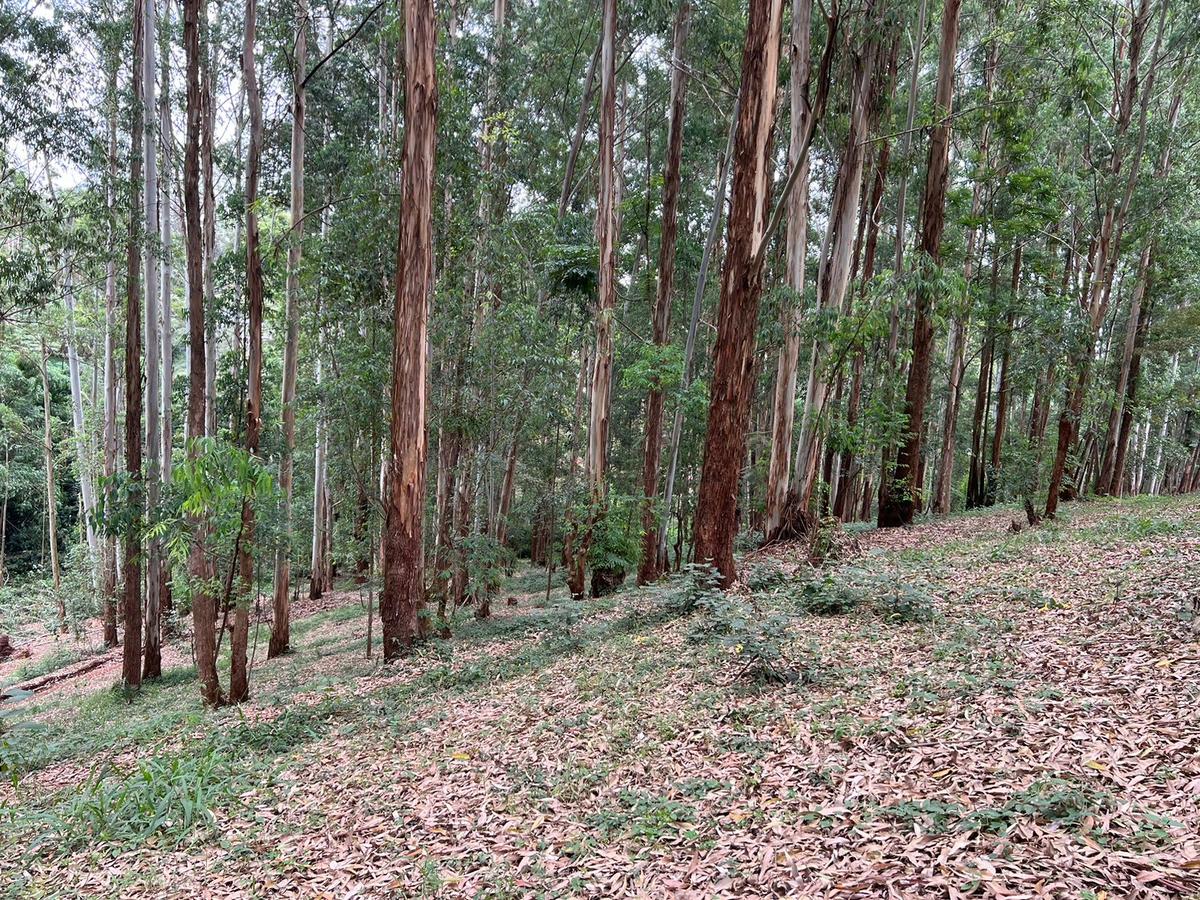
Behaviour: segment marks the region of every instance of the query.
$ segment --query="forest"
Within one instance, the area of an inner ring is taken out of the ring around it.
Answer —
[[[1200,134],[1200,7],[1195,0],[137,0],[0,0],[0,895],[16,897],[1200,897]]]

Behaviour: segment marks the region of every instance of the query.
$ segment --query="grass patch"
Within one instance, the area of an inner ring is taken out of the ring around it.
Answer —
[[[99,652],[103,652],[103,648],[85,651],[81,651],[59,646],[40,659],[26,663],[15,669],[1,687],[6,687],[46,675],[73,664],[89,656]]]

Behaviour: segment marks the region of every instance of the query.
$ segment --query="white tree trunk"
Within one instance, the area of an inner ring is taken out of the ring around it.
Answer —
[[[76,343],[73,289],[69,270],[64,294],[67,316],[67,345],[72,404],[74,438],[76,447],[77,466],[85,520],[86,539],[91,557],[93,586],[97,586],[97,567],[101,558],[98,538],[92,521],[95,508],[95,494],[84,426],[84,415],[79,360]]]

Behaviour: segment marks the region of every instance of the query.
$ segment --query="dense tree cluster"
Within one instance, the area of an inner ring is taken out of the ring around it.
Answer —
[[[1079,495],[1184,492],[1200,488],[1200,361],[1197,20],[1187,5],[1158,0],[928,0],[581,2],[293,0],[0,3],[0,579],[46,586],[60,621],[97,614],[109,644],[123,643],[127,684],[160,674],[160,640],[189,619],[204,699],[213,705],[249,696],[252,624],[270,620],[269,657],[289,650],[289,606],[302,588],[317,598],[343,576],[378,584],[384,658],[398,656],[467,607],[482,617],[516,555],[565,569],[572,594],[603,593],[633,574],[645,584],[692,561],[713,564],[730,584],[741,544],[803,536],[824,518],[902,527],[920,516],[1016,500],[1033,525]],[[228,641],[228,683],[216,660]]]

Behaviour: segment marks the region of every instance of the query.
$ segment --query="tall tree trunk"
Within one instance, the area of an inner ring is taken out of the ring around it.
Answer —
[[[906,424],[904,441],[897,455],[896,463],[890,479],[891,488],[885,502],[881,502],[877,523],[883,528],[911,524],[921,488],[918,471],[922,454],[922,439],[934,340],[933,300],[930,288],[921,285],[915,295],[912,353],[905,400]],[[922,231],[919,246],[921,264],[936,267],[940,264],[942,236],[945,222],[945,200],[949,170],[950,118],[953,104],[955,60],[962,0],[944,0],[938,80],[935,101],[940,118],[931,135],[925,186],[921,209]]]
[[[797,373],[800,346],[808,231],[808,159],[801,160],[807,118],[811,115],[808,100],[811,65],[812,0],[793,0],[790,51],[790,101],[791,107],[789,153],[789,166],[803,165],[796,188],[789,197],[786,242],[786,281],[791,294],[782,305],[783,344],[780,349],[773,396],[771,450],[768,471],[764,535],[769,541],[780,528],[790,487],[791,467],[791,445],[794,425]]]
[[[296,439],[296,421],[295,410],[298,361],[300,280],[303,235],[305,158],[305,112],[306,102],[304,81],[307,64],[307,0],[298,0],[296,8],[293,85],[293,113],[291,147],[291,223],[286,290],[286,336],[281,403],[284,445],[280,463],[280,485],[282,500],[283,535],[276,552],[274,577],[273,616],[268,652],[269,659],[286,653],[290,642],[290,616],[289,599],[291,588],[290,560],[292,529],[293,462]]]
[[[508,521],[515,492],[515,484],[516,468],[522,423],[519,419],[511,442],[509,447],[498,505],[495,534],[497,543],[501,546],[507,546],[508,532]]]
[[[599,185],[596,230],[599,257],[598,290],[595,349],[593,357],[589,439],[585,465],[589,490],[595,503],[603,501],[607,463],[609,401],[612,381],[613,325],[616,297],[616,247],[617,231],[615,142],[616,122],[616,65],[615,61],[616,17],[616,0],[602,0],[603,22],[599,140]]]
[[[991,465],[987,476],[986,505],[994,504],[998,491],[1004,440],[1007,424],[1011,390],[1009,380],[1010,363],[1015,320],[1015,310],[1011,305],[1005,319],[1005,331],[996,396],[996,414],[992,438]],[[1011,290],[1012,303],[1018,295],[1021,272],[1022,249],[1019,243],[1014,251]]]
[[[668,467],[664,493],[663,512],[659,527],[658,542],[658,556],[660,568],[666,568],[668,548],[668,524],[670,520],[681,444],[685,399],[691,384],[693,362],[697,335],[711,261],[719,239],[729,174],[732,163],[734,142],[739,120],[738,106],[735,102],[725,149],[718,161],[713,206],[694,293],[685,347],[681,382],[673,419]],[[678,516],[682,522],[682,505]]]
[[[318,396],[314,446],[314,458],[312,539],[310,557],[310,578],[309,595],[311,599],[318,599],[332,587],[325,535],[327,524],[327,508],[329,501],[327,482],[327,449],[328,439],[323,407],[320,399],[323,375],[323,367],[321,355],[317,354],[315,378]]]
[[[864,211],[866,231],[859,295],[865,298],[870,284],[874,278],[884,196],[890,163],[890,142],[885,136],[880,142],[875,164],[871,193]],[[857,512],[856,492],[862,465],[855,466],[854,439],[843,448],[839,465],[841,475],[837,490],[833,497],[833,515],[843,521],[853,520]],[[850,394],[847,401],[846,414],[847,430],[852,436],[856,434],[862,407],[866,348],[863,342],[858,341],[852,366]],[[880,115],[894,100],[896,67],[898,62],[899,39],[894,42],[884,77],[892,85],[886,105],[880,102],[872,112],[872,128],[878,127]]]
[[[942,441],[936,473],[932,512],[943,515],[950,512],[956,447],[957,422],[961,405],[962,382],[965,371],[966,347],[968,341],[970,309],[956,316],[952,325],[948,393],[942,424]],[[975,177],[971,206],[971,222],[978,223],[982,212],[984,184],[989,177],[991,118],[983,123],[979,146],[980,170]],[[976,269],[975,250],[979,236],[979,226],[973,223],[968,230],[964,264],[964,282],[969,292]],[[985,70],[985,103],[990,107],[994,95],[995,73],[998,62],[999,40],[993,39],[989,48]]]
[[[162,250],[162,270],[160,298],[159,349],[161,374],[156,372],[154,377],[161,377],[160,393],[161,409],[161,445],[154,448],[160,462],[160,484],[169,485],[172,479],[173,423],[172,399],[174,375],[173,358],[174,354],[171,300],[173,291],[172,236],[172,185],[174,137],[170,101],[170,75],[171,3],[164,4],[165,26],[159,30],[162,66],[162,91],[159,99],[160,139],[162,158],[160,205],[160,230]],[[169,554],[162,551],[160,544],[158,584],[149,589],[158,591],[160,615],[164,630],[170,630],[172,607],[171,578]]]
[[[146,413],[146,496],[151,515],[158,505],[161,485],[160,460],[160,349],[158,326],[160,315],[160,257],[152,242],[161,239],[159,215],[160,203],[157,158],[158,142],[154,123],[157,113],[155,76],[156,70],[156,0],[145,0],[145,51],[143,59],[143,76],[144,86],[143,113],[145,120],[143,155],[145,168],[143,200],[145,237],[150,243],[144,258],[145,283]],[[147,566],[144,679],[152,679],[161,676],[161,643],[162,629],[159,587],[161,574],[161,541],[152,535],[147,538]]]
[[[599,253],[599,272],[587,450],[585,458],[585,472],[589,498],[587,521],[574,526],[580,533],[577,540],[568,543],[571,553],[568,565],[568,586],[573,597],[580,600],[584,595],[585,570],[595,522],[603,513],[609,425],[609,406],[613,368],[613,331],[616,296],[616,233],[617,229],[615,143],[616,121],[616,0],[602,0],[601,78],[598,175],[598,200],[595,230]]]
[[[248,310],[248,380],[245,425],[245,444],[248,455],[252,458],[258,457],[261,432],[262,397],[262,336],[264,289],[258,216],[258,190],[263,142],[262,104],[257,79],[255,46],[256,38],[257,0],[246,0],[243,51],[243,80],[248,107],[249,137],[245,179],[246,286]],[[257,596],[254,566],[256,524],[253,497],[246,496],[242,505],[241,541],[238,560],[239,584],[235,605],[231,638],[230,702],[239,703],[249,699],[248,641],[250,606]]]
[[[212,59],[213,55],[207,0],[203,0],[200,16],[204,36],[201,53],[200,92],[201,115],[200,126],[200,163],[203,182],[203,293],[206,309],[215,303],[214,268],[216,260],[216,221],[213,152],[214,109]],[[215,436],[217,418],[216,395],[217,350],[215,321],[207,319],[204,336],[205,360],[204,404],[205,422],[204,435]]]
[[[92,519],[95,508],[95,497],[86,436],[84,432],[83,399],[76,339],[73,272],[69,261],[64,255],[63,266],[63,296],[66,313],[66,342],[72,410],[72,422],[86,541],[89,552],[93,587],[100,586],[96,574],[99,557],[99,546]],[[46,175],[48,188],[52,199],[56,200],[51,163],[47,157]],[[43,340],[43,376],[45,376],[46,353]],[[44,385],[48,399],[48,381]],[[55,569],[56,581],[58,573],[56,564]]]
[[[200,67],[201,56],[200,19],[207,0],[184,0],[184,46],[186,61],[186,134],[183,181],[188,307],[189,354],[189,381],[187,414],[187,458],[195,464],[202,452],[200,442],[206,435],[206,395],[205,296],[199,179],[203,107]],[[190,513],[188,520],[191,536],[188,559],[195,654],[203,703],[212,708],[222,702],[216,655],[215,601],[208,586],[213,575],[207,550],[208,527],[205,516]]]
[[[322,391],[323,367],[322,356],[319,351],[316,355],[315,376],[317,400],[314,451],[313,508],[309,595],[311,599],[317,599],[333,588],[332,557],[332,506],[327,481],[327,468],[329,433]],[[317,36],[323,58],[332,53],[336,8],[330,6],[328,27],[323,44],[319,29]],[[320,219],[320,238],[323,245],[328,233],[328,208],[322,211]],[[319,290],[316,304],[319,313],[323,299]],[[398,42],[398,53],[402,48]]]
[[[1134,345],[1129,363],[1125,389],[1120,398],[1121,414],[1112,465],[1112,473],[1108,485],[1111,493],[1120,496],[1124,493],[1126,461],[1131,435],[1135,427],[1134,419],[1144,346],[1151,320],[1152,304],[1148,299],[1139,303],[1139,315],[1135,328]],[[1143,292],[1148,292],[1150,275],[1146,275],[1146,280],[1138,283]],[[1140,474],[1133,480],[1133,493],[1140,492]],[[1148,440],[1148,419],[1146,440],[1142,441],[1141,454],[1145,454],[1145,445]],[[1152,269],[1153,265],[1152,259],[1147,266]]]
[[[61,575],[58,545],[57,512],[57,493],[54,444],[52,431],[51,396],[48,373],[48,352],[44,336],[41,340],[41,358],[40,373],[43,397],[43,457],[46,479],[46,502],[48,538],[52,583],[56,599],[60,632],[67,633],[67,626],[65,602],[61,592]]]
[[[107,509],[112,500],[111,485],[116,473],[117,459],[117,376],[115,364],[115,348],[117,321],[117,274],[116,270],[117,230],[115,187],[117,180],[117,74],[115,64],[109,75],[108,162],[109,184],[106,188],[106,206],[109,218],[108,261],[106,265],[104,353],[104,391],[103,456],[104,502]],[[101,567],[102,624],[105,647],[116,647],[118,642],[117,611],[116,543],[112,535],[105,535]]]
[[[893,270],[897,281],[903,273],[906,242],[908,185],[911,172],[909,161],[920,90],[921,58],[927,20],[927,0],[920,0],[917,27],[910,39],[912,57],[909,81],[905,126],[901,139],[901,159],[905,161],[900,176],[897,195]],[[897,372],[901,319],[900,301],[898,296],[892,303],[887,351],[887,400],[889,410],[894,406],[895,392],[891,385]],[[889,441],[881,450],[879,493],[879,506],[883,507],[891,502],[892,448]]]
[[[139,689],[142,679],[141,528],[142,512],[140,490],[142,478],[142,396],[140,280],[141,258],[141,237],[142,159],[144,136],[143,82],[144,70],[142,63],[146,50],[145,1],[135,0],[132,33],[133,45],[130,168],[129,192],[130,202],[129,229],[126,250],[126,323],[124,377],[125,385],[125,421],[124,434],[126,474],[130,487],[131,514],[123,539],[123,564],[122,611],[124,627],[122,682],[127,689]]]
[[[1062,494],[1067,458],[1076,437],[1091,368],[1094,345],[1106,315],[1120,249],[1123,224],[1136,184],[1146,137],[1149,105],[1159,62],[1167,7],[1163,4],[1150,65],[1143,85],[1139,80],[1141,55],[1151,11],[1151,0],[1141,0],[1130,26],[1127,76],[1122,82],[1114,78],[1113,114],[1116,121],[1115,134],[1105,176],[1110,183],[1116,182],[1122,173],[1126,155],[1124,145],[1140,86],[1141,100],[1139,132],[1122,196],[1104,199],[1098,228],[1093,238],[1088,278],[1080,299],[1081,310],[1089,326],[1074,355],[1075,376],[1060,416],[1057,447],[1052,467],[1045,512],[1046,518],[1054,518]]]
[[[1121,365],[1119,370],[1113,405],[1110,412],[1106,441],[1097,492],[1118,494],[1122,493],[1124,458],[1128,447],[1129,431],[1132,415],[1132,396],[1131,379],[1136,382],[1135,367],[1140,369],[1139,339],[1148,327],[1149,304],[1146,298],[1157,238],[1157,231],[1148,240],[1140,255],[1127,325]],[[1182,104],[1182,92],[1176,88],[1167,117],[1168,140],[1164,144],[1155,169],[1155,180],[1164,181],[1171,170],[1171,143],[1169,139],[1176,126]]]
[[[574,175],[588,120],[596,68],[600,60],[603,44],[603,38],[597,46],[586,71],[577,119],[566,163],[557,211],[557,222],[561,223],[565,216],[574,187]]]
[[[1171,423],[1170,408],[1164,408],[1156,442],[1155,456],[1147,492],[1153,495],[1159,493],[1164,487],[1164,456]],[[1173,386],[1178,372],[1179,358],[1177,353],[1172,355],[1168,384]]]
[[[393,660],[407,651],[422,636],[421,612],[424,604],[423,523],[427,445],[426,426],[426,401],[427,305],[432,285],[433,258],[432,205],[438,112],[435,53],[436,43],[436,19],[432,0],[408,0],[405,11],[405,131],[401,173],[401,208],[405,211],[400,224],[395,295],[390,470],[386,492],[386,517],[384,583],[380,601],[384,660]]]
[[[987,437],[990,419],[991,392],[997,336],[997,329],[989,323],[984,332],[981,344],[979,370],[972,426],[972,441],[970,453],[966,508],[970,509],[982,506],[985,501],[987,478]],[[990,282],[990,295],[994,305],[998,293],[999,273],[997,250],[993,245]]]
[[[7,584],[8,576],[6,565],[7,513],[11,487],[11,472],[9,468],[11,457],[11,444],[6,440],[4,444],[4,470],[5,474],[2,500],[0,500],[0,588]]]
[[[438,616],[440,621],[445,622],[453,588],[454,549],[453,545],[459,459],[461,452],[461,437],[457,428],[448,427],[440,430],[438,441],[438,479],[436,491],[436,522],[434,562],[435,570],[434,587],[438,600]]]
[[[732,201],[721,287],[713,378],[702,472],[695,517],[695,555],[698,561],[716,566],[726,587],[735,579],[733,551],[737,525],[737,487],[745,449],[746,428],[753,386],[752,379],[756,324],[762,288],[762,265],[756,263],[764,236],[768,204],[770,138],[774,125],[782,8],[782,0],[750,0],[738,106],[738,121],[733,161]]]
[[[64,300],[67,316],[67,349],[72,405],[73,429],[81,497],[83,506],[85,535],[91,559],[93,587],[100,583],[95,576],[101,563],[101,551],[93,520],[96,503],[92,473],[84,427],[84,415],[79,360],[76,342],[73,287],[68,283],[64,292]]]
[[[853,98],[848,131],[835,182],[827,232],[823,242],[817,285],[817,317],[840,315],[849,285],[862,185],[866,142],[868,135],[875,71],[879,53],[879,42],[876,32],[883,28],[879,18],[883,15],[885,3],[873,3],[868,13],[870,33],[862,50],[853,57]],[[796,493],[803,508],[809,506],[817,481],[822,437],[820,425],[823,418],[829,390],[828,339],[819,333],[812,346],[803,414],[797,448],[796,470],[797,482]]]
[[[673,294],[682,161],[683,129],[687,82],[685,55],[691,9],[689,0],[680,0],[674,27],[670,113],[664,180],[657,294],[653,317],[653,336],[656,347],[668,347],[671,305]],[[649,584],[659,578],[657,493],[663,431],[664,395],[660,381],[656,377],[647,396],[643,462],[642,554],[638,572],[638,584]]]
[[[1120,494],[1121,473],[1116,466],[1117,447],[1128,401],[1127,395],[1139,329],[1142,323],[1147,274],[1151,264],[1151,246],[1148,242],[1140,254],[1135,285],[1131,296],[1129,314],[1124,337],[1122,356],[1118,369],[1118,377],[1114,393],[1114,399],[1109,412],[1108,425],[1095,491],[1101,495]]]

